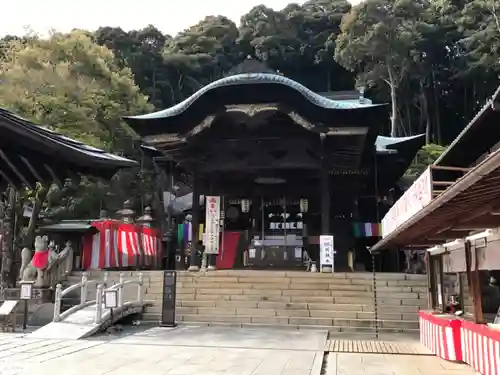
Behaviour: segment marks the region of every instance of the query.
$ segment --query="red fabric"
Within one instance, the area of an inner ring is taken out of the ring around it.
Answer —
[[[161,257],[163,252],[161,248],[160,230],[135,224],[125,224],[115,220],[106,220],[104,221],[96,221],[91,224],[98,230],[98,233],[86,235],[83,240],[83,254],[82,267],[87,270],[95,269],[118,268],[140,266],[151,266],[158,268],[161,264]]]
[[[32,265],[37,268],[40,269],[44,269],[47,267],[48,263],[49,253],[51,253],[48,250],[44,251],[36,251],[33,256],[32,261]]]
[[[461,362],[464,354],[463,353],[461,338],[461,334],[462,320],[456,317],[450,316],[437,316],[431,312],[420,311],[420,337],[421,343],[437,356],[446,360]]]
[[[233,268],[236,257],[237,249],[241,234],[240,232],[231,232],[225,231],[222,235],[220,246],[220,250],[217,256],[216,261],[216,265],[217,269],[229,269]]]
[[[464,344],[463,351],[463,361],[472,366],[475,370],[484,375],[500,375],[500,331],[491,329],[488,326],[467,321],[463,321],[461,335],[461,339]]]

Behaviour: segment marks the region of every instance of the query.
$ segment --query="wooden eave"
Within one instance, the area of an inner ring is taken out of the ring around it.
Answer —
[[[402,246],[417,245],[425,244],[431,246],[444,243],[448,240],[466,236],[471,232],[500,226],[500,170],[500,151],[497,151],[484,161],[472,169],[451,167],[433,166],[433,169],[453,171],[461,171],[466,174],[455,181],[433,181],[433,199],[425,207],[372,247],[371,252]]]
[[[93,175],[97,177],[110,178],[119,168],[137,165],[135,161],[111,154],[36,125],[17,116],[8,111],[0,109],[0,164],[0,183],[7,184],[18,187],[24,185],[33,188],[37,182],[59,182],[76,174]]]

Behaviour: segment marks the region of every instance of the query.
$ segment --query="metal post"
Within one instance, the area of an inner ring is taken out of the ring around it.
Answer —
[[[118,293],[118,307],[122,307],[124,303],[123,298],[123,290],[124,274],[122,271],[119,276]]]
[[[100,284],[100,285],[97,286],[96,297],[96,308],[95,319],[94,317],[95,324],[100,324],[102,316],[102,306],[103,300],[102,302],[103,296],[104,286]]]
[[[87,291],[87,282],[88,280],[87,273],[82,273],[81,286],[80,305],[84,305],[86,303]]]
[[[62,287],[61,283],[56,285],[55,296],[54,309],[53,322],[58,322],[60,319],[61,297],[62,299]]]
[[[375,332],[376,338],[378,341],[379,335],[379,331],[378,310],[378,305],[377,290],[376,271],[375,256],[372,252],[371,257],[372,255],[372,280],[373,284],[372,285],[373,291],[374,313]]]
[[[143,297],[143,272],[139,273],[138,282],[137,297],[137,301],[138,301],[142,303]]]

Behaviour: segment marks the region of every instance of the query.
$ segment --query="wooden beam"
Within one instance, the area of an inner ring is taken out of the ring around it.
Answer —
[[[44,181],[44,180],[40,174],[38,172],[33,166],[30,161],[23,156],[19,156],[19,157],[21,160],[27,167],[33,175],[37,180],[38,182],[43,183]]]
[[[26,186],[32,189],[34,188],[33,184],[31,183],[29,179],[25,177],[21,171],[20,171],[3,151],[0,147],[0,157],[16,175]]]
[[[55,183],[60,186],[64,186],[63,185],[59,178],[55,173],[53,169],[49,166],[45,164],[44,163],[44,168],[47,170],[54,182]]]
[[[465,173],[470,171],[472,169],[470,168],[452,167],[445,166],[431,165],[430,168],[435,170],[454,171],[463,172]]]

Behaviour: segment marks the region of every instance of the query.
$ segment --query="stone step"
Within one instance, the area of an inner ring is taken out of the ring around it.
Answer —
[[[195,314],[208,316],[219,315],[265,317],[280,317],[297,318],[301,317],[312,318],[347,319],[352,319],[371,320],[375,319],[375,312],[362,312],[337,310],[336,306],[331,306],[332,310],[288,310],[270,309],[256,308],[252,309],[244,308],[207,308],[185,307],[178,307],[176,310],[178,314],[182,315],[186,314],[191,315]],[[417,321],[418,313],[407,313],[409,314],[381,312],[377,314],[378,319],[390,320]],[[161,309],[148,309],[147,312],[161,312]]]
[[[304,325],[327,326],[375,328],[375,321],[371,319],[334,318],[302,317],[289,317],[267,316],[214,315],[180,314],[176,315],[177,320],[184,322],[207,322],[212,323],[217,322],[228,323],[247,324],[251,323],[258,324],[281,325]],[[405,330],[406,329],[413,329],[415,330],[419,328],[418,322],[412,321],[390,320],[379,320],[379,324],[380,328]]]
[[[361,272],[351,273],[337,273],[331,274],[315,273],[311,273],[296,271],[268,271],[246,270],[217,270],[217,271],[202,273],[199,272],[193,273],[182,271],[178,271],[178,281],[190,281],[203,279],[214,282],[235,282],[240,279],[249,279],[253,282],[283,282],[283,280],[290,282],[313,283],[331,282],[348,283],[360,285],[369,284],[373,283],[373,274]],[[409,286],[421,284],[426,286],[427,282],[427,275],[376,273],[376,279],[378,283],[395,282],[395,285],[404,285],[407,281]],[[162,281],[163,277],[163,271],[127,271],[123,273],[126,278],[137,277],[139,272],[142,272],[144,280]],[[89,273],[89,278],[103,278],[103,271],[93,271]],[[108,274],[110,279],[118,279],[120,271],[110,271]],[[76,278],[81,277],[81,272],[76,272],[69,276],[69,278]]]
[[[228,283],[206,282],[199,281],[197,282],[180,282],[176,285],[178,289],[193,289],[197,288],[212,289],[283,289],[306,290],[327,290],[359,292],[373,293],[373,285],[336,284],[326,283],[322,284],[304,283],[305,284],[291,283],[250,283],[245,281],[241,281],[234,283]],[[377,293],[427,293],[427,286],[377,286]],[[150,284],[148,288],[152,289],[156,286],[159,290],[164,286],[161,284]]]
[[[308,325],[283,325],[254,323],[242,323],[195,321],[179,321],[175,322],[181,326],[203,326],[226,327],[251,328],[268,328],[290,330],[319,330],[333,332],[337,333],[341,332],[363,334],[363,333],[373,335],[375,331],[375,327],[332,326]],[[403,329],[399,328],[387,328],[378,326],[378,331],[381,333],[399,333],[403,332],[408,333],[419,333],[418,329],[407,328]],[[161,319],[161,315],[157,314],[151,314],[145,313],[142,317],[142,324],[151,324],[155,325],[159,323]]]
[[[373,304],[373,299],[371,296],[361,297],[354,296],[350,297],[336,297],[328,296],[306,295],[286,295],[274,294],[265,292],[258,294],[243,294],[239,295],[235,294],[178,294],[176,299],[186,301],[258,301],[281,302],[290,303],[294,302],[305,303],[309,303],[364,304]],[[403,306],[414,306],[422,308],[427,306],[427,300],[421,299],[407,299],[383,298],[381,297],[377,299],[378,305]]]
[[[177,295],[193,294],[202,295],[206,294],[217,295],[272,295],[295,296],[306,296],[341,297],[373,298],[373,292],[367,292],[344,290],[337,290],[333,289],[325,290],[314,289],[310,290],[300,289],[258,288],[256,289],[248,288],[214,288],[216,289],[199,287],[197,288],[177,288]],[[427,296],[422,293],[395,293],[377,292],[377,298],[384,298],[389,297],[392,299],[420,299]],[[147,290],[148,293],[153,293],[150,287]]]
[[[337,304],[305,303],[267,302],[269,301],[191,301],[177,300],[177,306],[182,307],[207,308],[243,308],[252,309],[256,308],[284,310],[331,310],[333,305],[340,311],[372,311],[374,306],[359,304]]]

